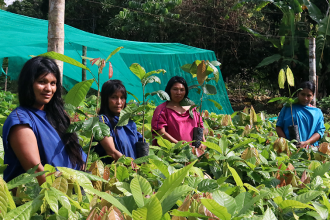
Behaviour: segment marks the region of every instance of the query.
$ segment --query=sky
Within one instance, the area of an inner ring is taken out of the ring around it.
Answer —
[[[13,3],[15,0],[6,0],[3,2],[5,2],[7,6]]]

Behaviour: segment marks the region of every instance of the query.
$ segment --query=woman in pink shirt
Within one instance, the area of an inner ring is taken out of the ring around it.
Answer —
[[[198,126],[200,121],[200,127],[203,127],[202,119],[195,107],[193,110],[194,118],[190,117],[189,110],[190,106],[181,106],[180,103],[182,100],[188,96],[188,87],[186,82],[184,78],[177,76],[173,76],[169,81],[165,89],[165,91],[170,95],[170,100],[158,106],[154,112],[151,125],[153,130],[166,139],[173,143],[176,143],[180,141],[185,141],[189,142],[193,140],[193,128]],[[157,134],[154,132],[154,136]],[[204,136],[203,138],[204,142],[205,140]]]

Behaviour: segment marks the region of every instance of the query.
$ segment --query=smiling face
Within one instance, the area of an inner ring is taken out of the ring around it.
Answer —
[[[305,105],[305,106],[310,104],[313,99],[314,96],[312,91],[309,89],[306,88],[302,90],[298,93],[298,100],[301,105]]]
[[[35,97],[35,101],[33,107],[34,107],[40,110],[43,110],[45,105],[49,103],[57,89],[56,85],[57,81],[55,75],[52,73],[46,73],[41,75],[34,81],[33,85],[33,89]]]
[[[126,100],[124,94],[120,91],[115,91],[110,97],[109,95],[108,101],[109,109],[114,115],[119,116],[121,111],[125,106]]]
[[[178,103],[182,101],[184,99],[186,92],[184,85],[178,82],[176,83],[172,86],[170,91],[171,95],[170,94],[171,101]]]

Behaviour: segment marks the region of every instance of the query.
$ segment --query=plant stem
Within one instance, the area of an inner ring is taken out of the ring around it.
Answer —
[[[201,121],[200,121],[202,114],[202,107],[203,97],[204,93],[202,89],[202,94],[200,106],[200,111],[199,122],[198,127],[200,128]]]
[[[294,127],[294,123],[292,109],[292,104],[290,101],[291,115],[293,125]],[[289,83],[287,83],[288,85],[289,94],[291,99],[292,99],[291,94],[290,87]]]
[[[145,115],[145,97],[144,92],[145,94],[145,89],[143,85],[143,104],[142,102],[143,106],[143,117],[142,130],[143,142],[145,142],[144,137],[144,129]]]
[[[88,159],[90,152],[91,147],[93,140],[93,133],[92,133],[90,142],[89,147],[89,148],[86,160],[85,164],[84,171],[86,171]]]
[[[98,73],[97,87],[98,87],[97,99],[96,104],[96,115],[98,112],[98,104],[100,93],[100,89],[99,85],[100,79],[100,73]]]

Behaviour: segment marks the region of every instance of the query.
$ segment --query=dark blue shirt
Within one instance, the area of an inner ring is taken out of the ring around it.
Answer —
[[[55,167],[66,167],[74,169],[78,169],[78,167],[73,167],[68,155],[65,149],[65,147],[60,137],[57,132],[48,121],[46,116],[46,112],[44,111],[33,108],[21,107],[21,106],[12,111],[12,112],[8,117],[5,122],[3,128],[3,144],[5,153],[4,158],[4,164],[8,164],[8,166],[4,172],[4,180],[8,182],[12,179],[25,172],[9,143],[8,138],[9,133],[11,128],[16,125],[29,125],[33,131],[36,137],[41,161],[42,165],[49,164]],[[84,161],[86,161],[86,155],[82,150],[82,156]]]
[[[118,116],[114,116],[111,122],[105,115],[101,115],[99,116],[100,122],[103,122],[109,126],[111,134],[111,137],[112,135],[115,146],[115,148],[121,153],[127,157],[132,157],[130,158],[136,159],[136,148],[135,144],[139,141],[140,141],[144,140],[142,136],[137,130],[136,124],[131,120],[129,120],[128,124],[125,126],[120,127],[119,125],[115,130],[114,128],[118,122],[119,118]],[[95,152],[99,154],[100,157],[104,156],[108,155],[107,154],[101,144],[99,144],[95,146]],[[112,159],[108,158],[102,160],[106,163],[111,163]]]

